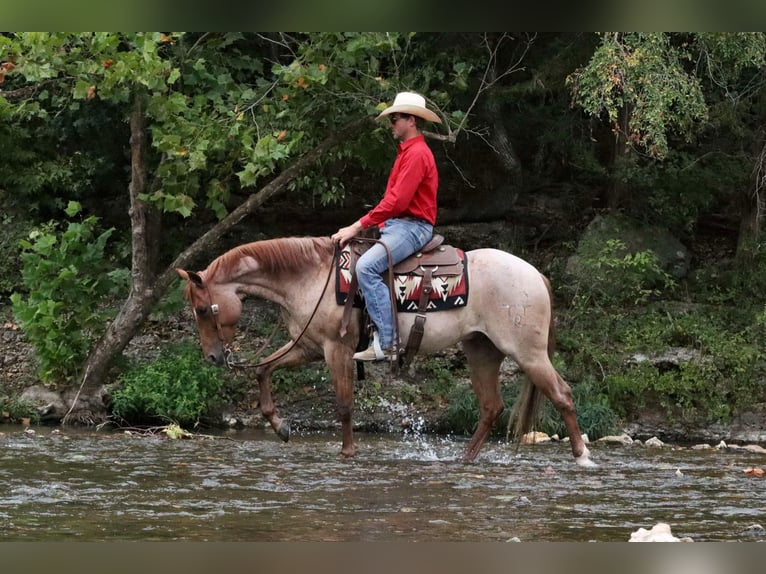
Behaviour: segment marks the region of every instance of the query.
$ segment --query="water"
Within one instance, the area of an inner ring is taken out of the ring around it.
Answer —
[[[634,530],[667,521],[676,536],[702,541],[752,541],[766,539],[766,531],[753,525],[766,525],[766,479],[744,474],[747,467],[764,467],[764,456],[749,452],[590,445],[598,470],[577,468],[567,445],[556,443],[515,448],[503,443],[488,444],[476,462],[468,464],[459,461],[464,441],[415,434],[357,435],[358,455],[354,460],[339,459],[340,437],[330,433],[295,436],[285,445],[269,431],[235,431],[207,439],[170,440],[161,435],[150,436],[91,430],[37,428],[32,436],[19,427],[2,426],[0,438],[0,541],[106,541],[113,540],[280,541],[508,541],[627,541]]]

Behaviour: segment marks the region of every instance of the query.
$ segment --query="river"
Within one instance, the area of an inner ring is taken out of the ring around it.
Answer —
[[[357,434],[358,456],[351,460],[339,459],[340,437],[332,433],[296,435],[286,444],[267,430],[230,431],[213,436],[173,441],[161,434],[152,435],[88,429],[38,427],[26,432],[21,426],[0,426],[0,541],[488,541],[627,541],[633,531],[662,522],[670,523],[674,535],[698,541],[766,541],[766,501],[766,479],[745,473],[745,469],[764,467],[764,455],[740,450],[701,450],[594,444],[590,447],[598,469],[577,468],[566,444],[556,443],[515,447],[499,442],[488,444],[475,463],[460,463],[463,439],[411,434]]]

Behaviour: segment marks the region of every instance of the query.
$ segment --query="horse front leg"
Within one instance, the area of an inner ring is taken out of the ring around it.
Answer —
[[[356,452],[353,434],[353,389],[354,375],[353,348],[340,342],[332,342],[325,345],[325,359],[334,385],[336,396],[336,408],[342,429],[342,442],[341,455],[348,458],[354,457]]]
[[[285,420],[280,417],[274,403],[270,388],[271,370],[263,371],[259,369],[256,373],[256,378],[259,385],[259,407],[263,416],[267,419],[276,433],[283,441],[288,442],[290,435],[290,426]]]
[[[270,386],[271,376],[273,372],[281,368],[300,366],[310,362],[303,349],[295,347],[280,357],[280,354],[293,343],[289,342],[285,345],[261,361],[266,363],[275,357],[279,357],[272,362],[256,369],[256,376],[259,386],[259,406],[262,413],[276,433],[283,441],[288,442],[290,435],[290,424],[280,417],[274,403]]]

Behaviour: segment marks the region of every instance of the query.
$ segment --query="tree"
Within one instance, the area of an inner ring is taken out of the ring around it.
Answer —
[[[592,116],[609,124],[612,136],[611,183],[607,192],[607,205],[612,209],[624,208],[630,190],[636,187],[630,175],[639,158],[660,161],[667,156],[672,144],[670,137],[679,136],[688,142],[713,126],[710,117],[712,105],[719,107],[717,118],[721,122],[721,101],[732,108],[723,117],[730,117],[742,100],[760,97],[766,51],[766,35],[758,33],[603,33],[600,44],[587,65],[575,71],[569,78],[574,102]],[[750,188],[736,194],[738,203],[742,205],[739,246],[755,244],[762,222],[763,206],[759,180],[762,137],[756,137],[756,149],[750,151],[753,168]]]
[[[322,171],[322,165],[353,154],[361,166],[376,170],[388,162],[384,154],[369,152],[388,144],[387,129],[374,130],[363,147],[355,139],[359,134],[370,135],[369,120],[396,91],[413,87],[426,94],[444,118],[448,140],[466,125],[467,113],[450,110],[452,103],[445,86],[451,79],[442,69],[412,59],[410,54],[429,47],[413,34],[365,33],[270,34],[102,33],[24,33],[2,37],[2,59],[11,89],[0,94],[3,102],[12,102],[13,121],[19,126],[49,126],[62,112],[81,118],[103,105],[129,125],[130,178],[128,188],[131,244],[130,289],[118,313],[92,347],[83,368],[80,389],[83,396],[94,396],[105,381],[109,366],[175,279],[174,267],[187,267],[230,229],[278,193],[311,186],[320,188],[324,204],[341,199],[344,189]],[[189,217],[202,211],[214,214],[217,222],[171,261],[161,251],[164,222],[168,215]],[[70,420],[96,420],[102,413],[72,411]],[[309,175],[305,170],[319,161],[320,167]]]

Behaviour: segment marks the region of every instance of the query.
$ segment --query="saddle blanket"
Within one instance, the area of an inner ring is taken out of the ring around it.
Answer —
[[[468,260],[463,251],[458,249],[458,254],[463,264],[463,271],[461,275],[447,276],[432,276],[432,292],[429,298],[427,311],[439,311],[452,309],[465,306],[468,300]],[[408,274],[403,275],[394,274],[394,288],[398,312],[417,312],[419,300],[422,288],[423,276]],[[349,246],[346,246],[340,253],[336,266],[336,300],[339,305],[344,305],[347,300],[351,279]],[[360,308],[364,306],[363,299],[358,289],[352,305]],[[387,283],[388,271],[383,275]]]

